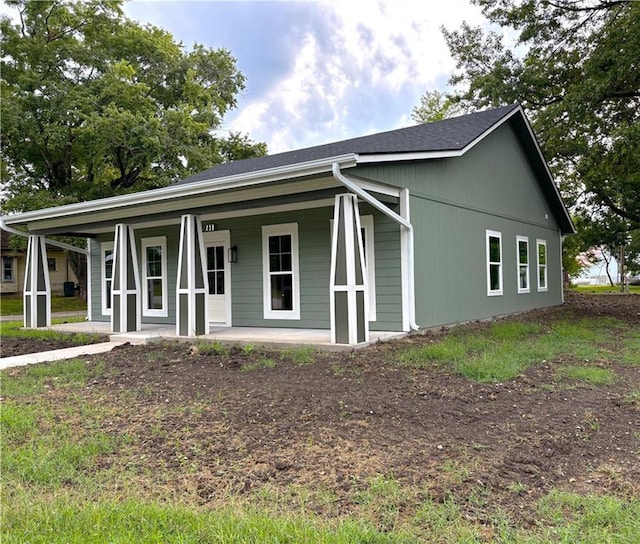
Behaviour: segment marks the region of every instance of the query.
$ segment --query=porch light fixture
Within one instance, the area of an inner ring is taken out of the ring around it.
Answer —
[[[238,254],[238,250],[237,246],[232,246],[228,248],[228,262],[231,263],[237,263]]]

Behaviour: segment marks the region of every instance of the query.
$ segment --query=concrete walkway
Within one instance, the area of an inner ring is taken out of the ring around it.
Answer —
[[[23,366],[45,362],[49,362],[66,359],[71,359],[83,356],[104,353],[110,351],[116,346],[121,345],[126,342],[118,341],[112,341],[101,343],[78,346],[67,348],[42,352],[27,354],[4,358],[0,358],[0,370],[13,367]]]

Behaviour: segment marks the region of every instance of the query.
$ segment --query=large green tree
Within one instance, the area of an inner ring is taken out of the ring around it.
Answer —
[[[164,30],[151,26],[143,26],[123,16],[121,0],[59,1],[6,0],[6,5],[14,10],[15,18],[3,17],[0,23],[2,35],[1,92],[3,211],[21,211],[164,186],[190,174],[227,160],[265,154],[266,146],[237,133],[224,138],[216,134],[225,114],[236,105],[236,96],[243,90],[245,79],[238,69],[230,52],[223,49],[209,49],[197,44],[189,51]]]
[[[519,102],[526,110],[554,175],[568,204],[582,219],[579,223],[591,231],[584,240],[595,241],[599,236],[605,244],[614,239],[629,240],[629,235],[638,236],[640,219],[640,2],[628,0],[471,0],[479,6],[495,30],[472,27],[465,23],[458,30],[443,31],[450,50],[457,63],[457,71],[449,81],[456,91],[448,98],[459,101],[463,107],[481,108]],[[505,45],[505,36],[511,37],[511,44]]]

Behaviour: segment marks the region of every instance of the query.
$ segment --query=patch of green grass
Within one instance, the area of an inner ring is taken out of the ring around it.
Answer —
[[[51,330],[41,329],[23,329],[23,321],[9,321],[7,322],[0,322],[0,336],[4,338],[32,339],[39,340],[59,340],[63,338],[68,341],[78,345],[83,345],[102,341],[106,336],[98,334],[76,333],[69,333]],[[84,321],[84,317],[70,317],[68,318],[58,318],[52,319],[52,324],[58,324]]]
[[[12,398],[18,396],[36,395],[40,393],[47,387],[84,386],[89,377],[100,373],[103,368],[102,363],[91,367],[83,359],[70,359],[47,363],[26,366],[14,369],[10,369],[0,372],[0,378],[2,385],[2,395],[6,398]]]
[[[254,371],[262,369],[273,369],[278,365],[274,359],[267,357],[257,357],[254,361],[247,363],[242,364],[241,371],[246,372]]]
[[[410,347],[397,354],[397,363],[412,368],[424,368],[436,364],[448,366],[458,373],[478,382],[494,382],[512,379],[532,365],[566,354],[585,360],[593,360],[607,356],[606,344],[613,341],[616,334],[624,334],[628,328],[624,323],[606,318],[556,321],[544,327],[538,324],[515,321],[497,322],[479,332],[463,327],[454,330],[443,338],[421,346]],[[632,345],[625,353],[631,353],[636,344]]]
[[[610,496],[585,496],[557,491],[553,491],[541,500],[539,508],[541,515],[547,520],[541,524],[541,538],[555,542],[598,544],[605,542],[632,543],[637,541],[640,534],[640,500],[636,499],[629,501]]]
[[[627,403],[637,407],[640,408],[640,389],[633,389],[626,394],[623,400]]]
[[[197,351],[201,354],[207,354],[224,356],[228,356],[230,349],[229,347],[219,342],[211,342],[201,341],[196,344]]]
[[[305,365],[314,363],[316,359],[316,350],[311,346],[302,346],[298,347],[295,347],[283,349],[281,353],[283,358],[290,360],[297,365]]]
[[[51,299],[51,312],[78,311],[85,311],[88,304],[79,297],[66,297],[53,295]],[[4,316],[9,315],[21,315],[23,312],[23,299],[22,295],[0,295],[0,315]]]
[[[612,371],[608,369],[592,366],[572,366],[564,365],[557,368],[556,375],[560,378],[584,382],[594,385],[608,385],[613,383],[616,378],[616,374]]]
[[[620,294],[620,285],[609,286],[611,285],[579,285],[571,288],[577,292],[589,294]],[[640,293],[640,285],[630,285],[629,288],[629,293]]]
[[[328,544],[350,544],[357,542],[372,544],[389,544],[409,541],[393,535],[384,534],[365,521],[345,520],[324,524],[315,519],[298,516],[275,517],[260,511],[249,509],[240,510],[226,509],[205,510],[128,498],[120,501],[86,501],[62,496],[53,500],[51,504],[41,503],[31,506],[24,504],[11,506],[11,513],[3,527],[3,544],[24,543],[107,543],[116,544],[141,543],[187,543],[216,542],[231,544],[268,542],[277,543],[320,542]]]
[[[640,365],[640,336],[637,330],[635,330],[623,340],[624,350],[622,360],[625,364]]]

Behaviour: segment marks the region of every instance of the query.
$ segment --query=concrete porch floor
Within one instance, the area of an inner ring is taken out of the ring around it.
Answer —
[[[363,347],[379,341],[383,341],[403,337],[407,333],[387,331],[371,331],[370,336],[370,342],[355,346],[330,343],[330,330],[318,329],[275,328],[247,327],[211,327],[208,334],[190,338],[176,336],[175,325],[142,324],[142,331],[112,334],[109,322],[91,322],[87,321],[54,325],[48,329],[63,332],[84,333],[88,334],[93,333],[109,335],[112,342],[129,342],[133,344],[143,344],[164,340],[197,341],[209,341],[227,344],[246,345],[250,344],[272,347],[312,346],[322,349],[336,351]]]

